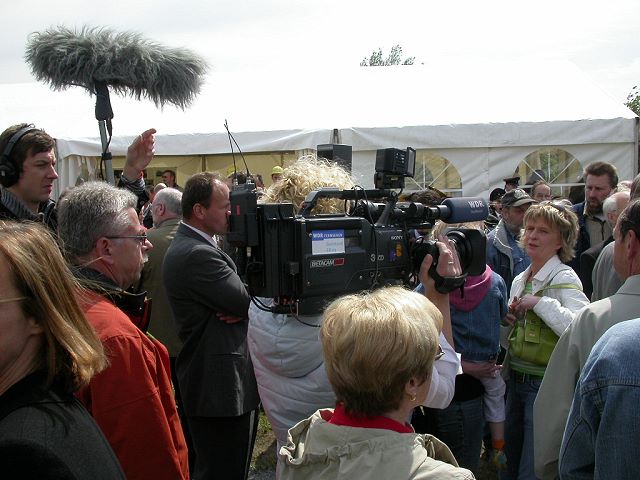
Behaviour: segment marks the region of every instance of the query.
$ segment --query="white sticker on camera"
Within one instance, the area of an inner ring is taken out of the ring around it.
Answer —
[[[345,245],[344,230],[321,230],[312,232],[312,254],[315,255],[345,253]]]

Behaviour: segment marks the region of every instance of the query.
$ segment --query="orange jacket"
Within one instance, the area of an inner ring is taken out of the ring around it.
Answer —
[[[88,321],[92,324],[102,342],[109,361],[109,366],[91,380],[89,386],[78,392],[77,396],[91,414],[103,432],[117,456],[128,480],[143,479],[189,480],[187,449],[177,412],[171,380],[168,354],[166,348],[159,342],[148,337],[134,325],[125,313],[108,300],[93,292],[82,293],[80,301]]]

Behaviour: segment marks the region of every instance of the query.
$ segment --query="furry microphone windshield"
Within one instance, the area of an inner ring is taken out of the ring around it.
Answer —
[[[96,94],[96,85],[103,84],[111,86],[113,91],[124,96],[131,96],[139,100],[143,97],[152,100],[159,108],[168,103],[183,109],[189,106],[199,91],[208,67],[203,59],[186,49],[168,48],[130,32],[117,33],[107,28],[93,27],[84,27],[79,32],[65,27],[58,27],[31,34],[27,46],[25,58],[37,80],[44,81],[54,90],[64,90],[71,86],[82,86]]]

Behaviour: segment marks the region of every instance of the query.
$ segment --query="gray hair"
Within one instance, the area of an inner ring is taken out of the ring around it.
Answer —
[[[135,195],[127,190],[119,189],[106,183],[92,181],[74,188],[66,195],[58,207],[58,234],[63,251],[68,260],[73,264],[83,263],[87,256],[94,248],[99,238],[108,236],[121,234],[130,224],[130,220],[127,210],[136,207],[137,199]]]
[[[154,199],[154,204],[163,204],[169,212],[174,214],[179,217],[182,217],[182,208],[181,204],[182,200],[182,192],[174,188],[167,187],[160,190],[156,195]]]
[[[161,182],[154,186],[152,190],[154,194],[156,194],[160,191],[166,188],[167,188],[167,184]]]
[[[605,199],[602,206],[603,212],[605,216],[616,211],[618,209],[617,204],[616,198],[611,195]]]
[[[619,191],[612,194],[604,200],[603,205],[603,214],[607,217],[607,221],[612,226],[610,227],[615,227],[615,222],[613,225],[607,215],[611,213],[621,212],[626,206],[630,200],[630,194],[629,190],[622,190],[624,191]]]

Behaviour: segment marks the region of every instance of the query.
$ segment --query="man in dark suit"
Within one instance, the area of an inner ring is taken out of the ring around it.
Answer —
[[[207,478],[245,479],[247,475],[257,427],[258,392],[246,339],[250,298],[235,268],[233,261],[220,249],[213,236],[227,233],[230,212],[229,189],[216,173],[204,172],[192,176],[186,183],[182,199],[183,220],[166,254],[163,269],[163,279],[183,347],[176,360],[176,371],[196,456],[192,479],[198,480]]]
[[[592,273],[597,259],[604,247],[613,241],[613,236],[609,236],[608,238],[584,251],[580,256],[580,277],[583,287],[583,293],[590,299],[593,291]],[[606,217],[607,221],[612,229],[615,227],[619,215],[629,203],[630,196],[629,191],[621,191],[613,194],[606,198],[603,203],[603,212]]]

